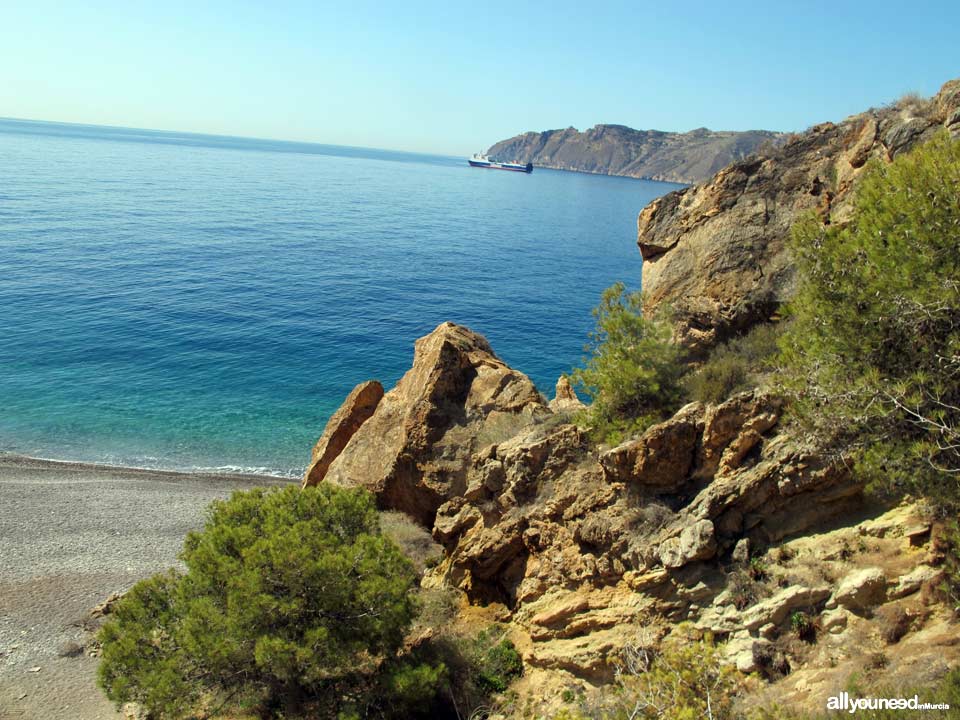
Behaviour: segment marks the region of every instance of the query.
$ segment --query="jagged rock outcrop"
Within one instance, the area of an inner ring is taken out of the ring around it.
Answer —
[[[533,423],[509,440],[486,447],[473,455],[466,473],[466,492],[438,505],[432,533],[446,548],[445,558],[425,579],[426,584],[453,584],[475,601],[502,601],[530,636],[528,660],[539,667],[563,667],[566,671],[596,679],[603,673],[597,659],[617,635],[626,642],[626,629],[643,609],[671,618],[683,618],[698,599],[720,592],[711,567],[747,537],[759,548],[847,511],[857,500],[861,487],[843,468],[824,463],[776,429],[780,403],[770,395],[748,391],[716,407],[693,403],[636,439],[596,456],[582,432],[573,425],[544,421]],[[542,645],[562,640],[563,650]]]
[[[508,367],[496,356],[485,339],[466,328],[446,322],[416,342],[413,365],[394,388],[381,397],[370,417],[358,427],[338,454],[330,459],[326,479],[337,484],[361,485],[373,491],[382,507],[405,512],[430,527],[437,508],[448,499],[466,490],[466,466],[478,437],[499,432],[501,426],[521,425],[549,412],[537,389],[526,376]]]
[[[883,509],[863,502],[861,483],[843,462],[781,424],[782,402],[761,389],[738,394],[719,404],[694,403],[613,448],[599,446],[571,418],[580,405],[568,384],[560,383],[549,406],[527,377],[503,364],[481,336],[448,322],[417,342],[412,369],[378,401],[360,402],[360,386],[329,425],[314,455],[328,466],[324,480],[368,487],[383,508],[402,510],[429,530],[444,554],[422,577],[423,589],[451,588],[504,623],[526,662],[524,679],[515,687],[549,715],[555,708],[542,689],[586,691],[613,678],[618,662],[638,647],[653,648],[678,626],[726,641],[727,660],[743,672],[756,673],[754,701],[769,704],[770,697],[815,710],[853,674],[874,661],[875,646],[883,642],[884,680],[960,665],[960,635],[953,609],[936,600],[936,586],[944,577],[935,524],[923,519],[912,504]],[[791,272],[783,241],[792,218],[807,208],[842,222],[853,184],[869,158],[895,156],[944,126],[960,134],[960,82],[953,82],[929,103],[909,103],[816,128],[792,140],[773,156],[729,167],[708,184],[666,197],[644,210],[645,286],[654,305],[670,300],[680,312],[677,338],[696,354],[727,335],[770,315],[790,292]]]
[[[579,399],[568,378],[564,375],[559,378],[556,384],[554,399],[549,402],[549,409],[553,412],[576,412],[583,409],[587,406]]]
[[[620,125],[602,124],[581,132],[574,128],[525,133],[496,143],[486,153],[494,159],[519,162],[555,169],[687,183],[702,181],[732,162],[745,158],[764,145],[774,145],[782,139],[783,134],[765,131],[713,131],[701,128],[685,133],[639,130]]]
[[[694,403],[615,448],[598,449],[565,412],[551,412],[528,379],[500,362],[484,339],[459,325],[445,324],[417,342],[413,368],[380,401],[359,402],[365,394],[359,386],[324,435],[334,437],[362,407],[375,407],[329,464],[326,480],[370,487],[382,507],[403,510],[427,528],[443,549],[441,561],[424,572],[423,588],[457,588],[469,602],[494,608],[526,662],[524,683],[548,706],[537,687],[591,688],[611,680],[623,656],[639,645],[653,647],[685,619],[695,631],[726,640],[729,663],[783,684],[788,693],[802,692],[792,678],[803,677],[823,695],[830,679],[806,672],[804,645],[790,641],[794,617],[806,618],[834,646],[848,647],[867,632],[894,632],[908,635],[891,655],[910,668],[933,656],[960,663],[960,646],[949,645],[957,627],[944,612],[921,609],[924,596],[943,576],[930,549],[932,530],[908,505],[877,518],[858,521],[861,486],[842,464],[832,462],[780,426],[781,402],[761,390],[741,393],[718,405]],[[320,442],[320,457],[337,444]],[[850,563],[858,551],[870,562]]]
[[[930,101],[905,101],[897,106],[865,112],[838,123],[823,123],[792,137],[771,152],[733,163],[705,182],[669,194],[650,203],[638,216],[638,245],[643,258],[642,285],[647,295],[646,310],[652,313],[668,302],[677,318],[676,337],[695,357],[702,356],[712,345],[776,314],[782,302],[791,296],[795,282],[787,244],[791,225],[804,212],[815,212],[826,221],[841,222],[849,215],[851,191],[869,159],[887,161],[929,138],[943,126],[960,135],[960,79],[945,84],[938,95]]]
[[[314,448],[312,454],[312,462],[308,467],[303,478],[302,487],[318,485],[325,477],[330,465],[343,450],[361,425],[372,416],[384,393],[382,385],[376,380],[358,384],[327,423],[323,433]]]

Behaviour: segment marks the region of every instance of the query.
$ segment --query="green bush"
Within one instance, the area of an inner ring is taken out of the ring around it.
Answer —
[[[434,648],[451,668],[451,695],[462,716],[469,717],[482,708],[489,706],[492,696],[506,691],[511,683],[523,674],[523,664],[518,652],[499,626],[493,625],[473,635],[449,637]]]
[[[791,246],[799,273],[799,288],[790,308],[794,320],[781,345],[785,391],[792,397],[795,414],[808,428],[842,449],[851,449],[861,471],[876,489],[894,493],[911,492],[925,495],[944,510],[956,509],[960,500],[960,194],[960,144],[943,132],[926,144],[888,164],[874,163],[866,172],[855,197],[851,222],[845,225],[821,225],[813,216],[795,225]]]
[[[582,367],[574,370],[570,377],[591,399],[592,403],[586,419],[601,438],[615,439],[624,433],[639,431],[672,413],[679,405],[681,398],[680,379],[682,372],[678,348],[671,341],[671,328],[661,319],[646,319],[642,313],[642,295],[638,292],[628,292],[622,283],[618,283],[603,292],[599,306],[593,310],[596,326],[585,349],[589,354]]]
[[[742,676],[726,662],[720,648],[709,639],[697,640],[680,633],[675,637],[668,639],[648,667],[624,668],[618,675],[615,690],[576,712],[563,710],[555,716],[556,720],[690,720],[710,717],[714,720],[733,720],[739,716],[734,707],[734,701],[741,688]]]
[[[943,552],[944,560],[943,564],[944,578],[939,589],[948,603],[953,607],[955,614],[960,615],[960,523],[955,519],[948,522],[944,528],[943,534],[938,543]]]
[[[801,640],[805,642],[812,643],[816,641],[816,623],[806,613],[799,611],[794,611],[790,617],[790,622],[791,628],[795,635]]]
[[[417,573],[393,542],[381,534],[374,502],[366,491],[321,485],[301,491],[296,487],[235,493],[229,500],[214,502],[203,530],[188,535],[182,555],[186,573],[171,572],[140,582],[121,600],[100,634],[103,650],[98,679],[109,698],[118,704],[135,700],[161,719],[190,716],[202,706],[245,707],[262,717],[293,714],[314,698],[324,697],[322,717],[338,714],[336,698],[355,697],[366,688],[386,685],[404,702],[422,692],[425,685],[440,683],[445,670],[438,666],[396,669],[390,682],[375,681],[386,658],[394,657],[417,610],[411,592]]]
[[[702,366],[683,378],[683,387],[691,399],[707,403],[721,403],[735,393],[754,388],[761,382],[763,373],[769,369],[778,352],[777,340],[782,333],[782,326],[778,323],[764,323],[754,327],[747,334],[729,341],[713,350]]]

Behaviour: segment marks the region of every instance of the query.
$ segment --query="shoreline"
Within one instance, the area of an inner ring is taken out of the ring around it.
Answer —
[[[104,463],[43,458],[25,455],[13,452],[0,452],[0,474],[9,471],[39,472],[50,471],[68,472],[77,474],[100,475],[106,473],[118,477],[126,476],[132,479],[143,479],[164,480],[173,482],[191,480],[233,481],[244,483],[254,483],[258,481],[267,481],[274,485],[278,481],[294,483],[299,481],[298,477],[266,473],[202,470],[177,470],[120,465]]]
[[[6,452],[0,454],[0,569],[0,720],[45,720],[49,718],[75,718],[79,720],[122,720],[123,715],[117,712],[95,684],[97,658],[82,650],[91,639],[87,629],[90,610],[116,592],[123,592],[139,580],[178,565],[186,533],[203,528],[211,501],[228,499],[234,491],[262,487],[282,487],[297,481],[287,478],[246,473],[185,472],[44,459]]]

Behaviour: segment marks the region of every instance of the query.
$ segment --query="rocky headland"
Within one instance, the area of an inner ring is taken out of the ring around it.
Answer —
[[[909,98],[895,105],[858,114],[837,123],[825,122],[790,138],[771,152],[729,165],[706,182],[665,195],[645,207],[638,216],[638,245],[643,258],[642,285],[648,297],[646,309],[649,313],[668,305],[677,317],[676,331],[679,341],[695,355],[701,355],[713,345],[775,315],[794,289],[794,271],[787,247],[791,225],[804,213],[813,212],[826,222],[843,223],[849,216],[853,189],[870,159],[889,161],[946,128],[955,136],[960,130],[960,80],[947,82],[933,99]]]
[[[943,576],[939,529],[912,500],[890,505],[871,500],[842,458],[797,435],[783,420],[782,399],[759,387],[714,404],[690,403],[668,419],[614,447],[597,444],[576,420],[581,403],[563,378],[549,403],[526,376],[502,363],[482,335],[447,322],[417,341],[411,370],[386,394],[377,382],[360,384],[331,420],[318,443],[304,485],[326,481],[369,488],[382,509],[402,512],[431,533],[443,552],[423,573],[422,588],[452,588],[461,596],[460,622],[479,611],[505,624],[525,663],[525,676],[513,686],[524,712],[550,717],[569,697],[588,697],[613,679],[631,652],[656,645],[680,628],[723,641],[727,662],[749,677],[744,706],[778,703],[817,712],[854,677],[890,688],[926,684],[960,663],[960,627],[953,609],[938,599],[936,588]],[[792,221],[811,209],[830,222],[843,223],[851,191],[868,159],[888,161],[945,127],[960,135],[960,81],[951,81],[930,101],[915,100],[815,127],[765,154],[726,167],[705,183],[669,194],[641,211],[638,223],[649,311],[669,303],[677,313],[675,339],[694,356],[759,322],[771,321],[792,291],[793,274],[785,243]],[[801,641],[797,617],[816,630],[817,642]]]
[[[772,147],[783,139],[784,134],[767,131],[714,131],[702,128],[683,133],[633,129],[622,125],[601,124],[583,131],[572,128],[525,133],[496,143],[486,153],[494,159],[527,163],[546,168],[648,179],[687,184],[703,181],[730,163],[746,158],[764,147]]]
[[[385,531],[419,550],[420,590],[457,598],[445,627],[418,626],[406,640],[410,648],[431,642],[433,634],[500,624],[523,658],[524,670],[491,717],[548,717],[593,702],[621,674],[674,637],[720,640],[723,661],[744,680],[739,706],[822,712],[827,698],[857,682],[904,691],[929,685],[960,664],[960,620],[938,590],[944,576],[943,527],[910,498],[894,504],[873,499],[839,453],[826,451],[786,422],[784,400],[761,384],[713,403],[694,402],[613,447],[595,441],[582,420],[583,404],[563,377],[549,401],[525,374],[504,364],[482,334],[445,322],[415,344],[411,369],[388,391],[375,379],[357,385],[328,423],[316,445],[302,485],[330,483],[368,488],[384,513]],[[0,684],[0,717],[117,717],[90,682],[97,651],[88,632],[110,608],[86,609],[161,565],[172,563],[183,533],[199,524],[202,504],[255,481],[249,478],[196,478],[81,467],[49,467],[18,461],[0,468],[11,509],[0,523],[15,543],[1,549],[0,670],[13,679]],[[664,196],[639,212],[638,234],[649,313],[669,305],[675,314],[674,340],[696,361],[718,343],[777,318],[793,290],[794,276],[786,241],[794,220],[811,210],[830,223],[844,223],[853,191],[868,160],[889,161],[942,129],[960,137],[960,81],[951,81],[930,101],[914,99],[815,128],[719,171],[703,183]]]

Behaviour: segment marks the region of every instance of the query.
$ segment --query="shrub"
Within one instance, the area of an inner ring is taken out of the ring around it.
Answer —
[[[671,341],[671,329],[662,319],[645,318],[642,313],[642,295],[638,292],[628,292],[622,283],[618,283],[603,292],[599,306],[593,310],[596,326],[585,349],[589,354],[582,367],[574,370],[570,377],[593,401],[587,418],[601,437],[609,438],[625,432],[637,432],[667,416],[678,407],[681,398],[680,379],[682,370],[677,347]]]
[[[769,572],[767,567],[762,558],[758,557],[754,557],[750,559],[747,571],[751,579],[757,582],[763,582],[768,578]]]
[[[792,398],[795,415],[812,431],[841,448],[850,448],[861,472],[874,488],[887,492],[914,492],[928,496],[946,512],[960,503],[960,270],[960,145],[943,132],[926,144],[888,164],[874,163],[866,172],[855,197],[851,222],[844,226],[821,224],[812,216],[794,226],[792,248],[799,274],[798,292],[789,309],[795,319],[782,341],[783,387]]]
[[[754,604],[759,600],[758,586],[755,580],[747,573],[740,570],[736,570],[728,576],[726,586],[730,594],[731,599],[736,609],[741,611]]]
[[[768,370],[778,352],[777,341],[783,330],[781,323],[765,323],[754,326],[747,334],[729,341],[715,348],[701,367],[683,378],[683,387],[692,399],[707,403],[720,403],[736,393],[756,387],[761,381],[763,372]]]
[[[955,614],[960,615],[960,523],[955,519],[946,524],[942,535],[938,544],[942,547],[944,559],[943,563],[944,579],[939,588],[948,603],[953,607]]]
[[[330,699],[354,696],[376,677],[383,659],[394,656],[417,609],[410,593],[416,574],[411,564],[380,531],[374,502],[366,491],[322,485],[301,490],[295,487],[234,493],[230,500],[214,502],[202,531],[188,534],[182,556],[187,572],[159,575],[137,584],[118,604],[100,634],[103,650],[98,679],[109,698],[118,704],[134,700],[162,719],[190,716],[202,704],[247,705],[262,718],[295,712],[312,698],[325,696],[324,712],[334,717],[339,710]],[[405,700],[429,682],[437,681],[444,669],[435,667],[397,670],[387,685]]]
[[[696,640],[681,631],[665,641],[647,669],[642,668],[618,672],[616,690],[603,696],[597,701],[581,708],[579,713],[561,712],[558,717],[569,718],[591,718],[607,720],[690,720],[694,718],[711,718],[715,720],[732,720],[738,716],[734,709],[734,700],[741,687],[741,676],[723,660],[722,650],[709,639]]]
[[[709,640],[693,641],[686,639],[666,640],[648,672],[620,679],[625,691],[619,707],[628,712],[621,717],[658,718],[665,720],[680,720],[690,717],[711,717],[717,720],[734,717],[733,700],[739,688],[739,677],[735,670],[726,665],[718,648]]]
[[[896,607],[891,609],[882,611],[880,614],[882,622],[881,627],[881,636],[886,644],[894,644],[900,641],[910,630],[913,623],[913,617],[901,607]]]
[[[790,617],[791,629],[800,640],[809,643],[815,642],[817,629],[816,624],[806,613],[799,611],[795,611]]]
[[[435,666],[441,664],[447,669],[446,682],[442,689],[443,698],[452,708],[447,717],[473,717],[486,712],[494,702],[494,696],[506,692],[510,684],[524,672],[521,657],[500,626],[492,625],[472,635],[456,635],[445,632],[440,628],[437,636],[416,651],[417,662]],[[440,713],[435,713],[430,717],[441,717]]]

